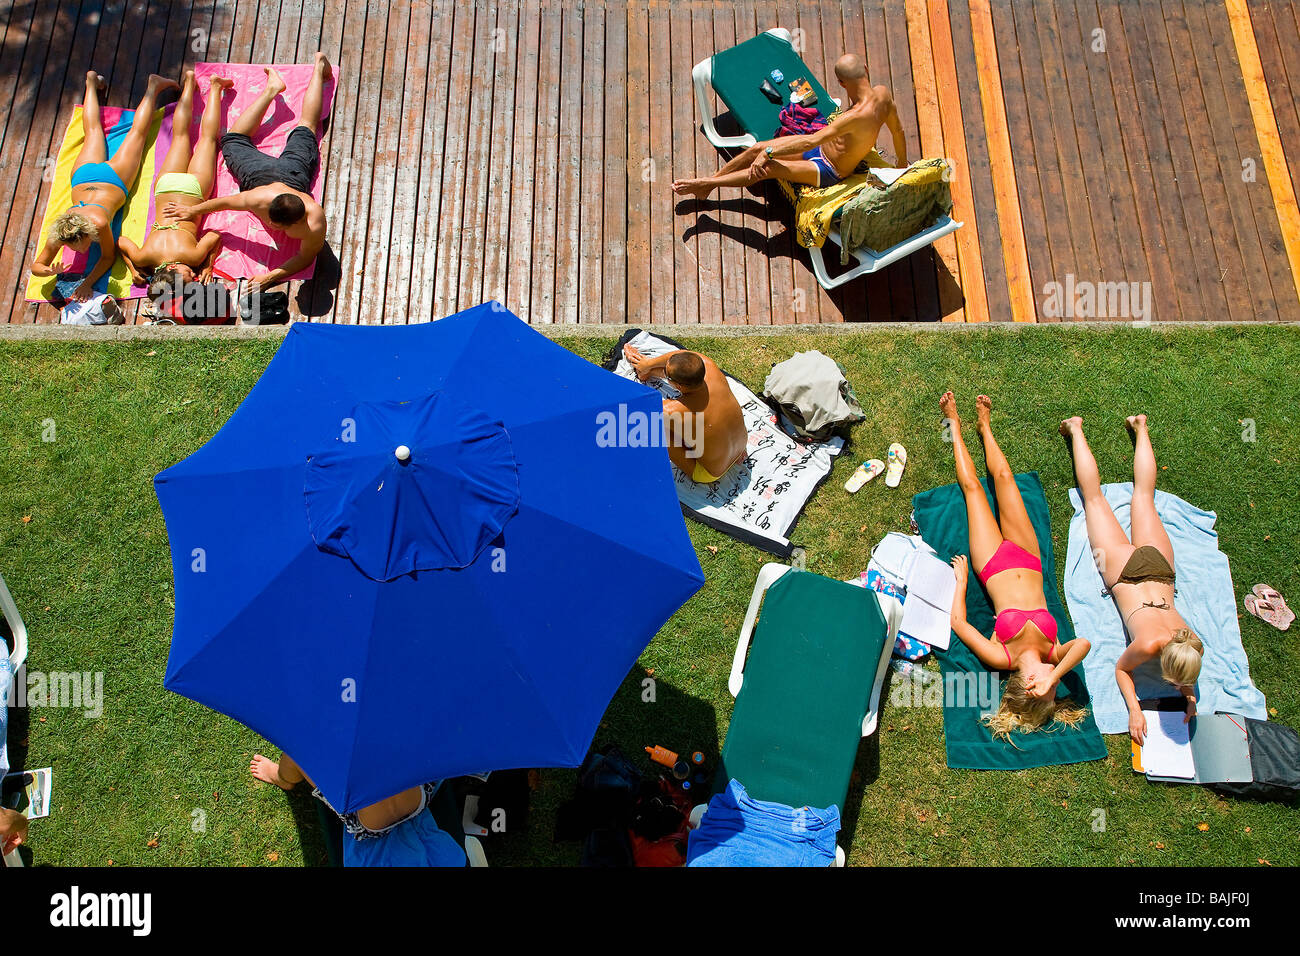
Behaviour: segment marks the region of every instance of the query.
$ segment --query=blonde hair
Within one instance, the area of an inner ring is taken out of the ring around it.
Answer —
[[[1086,717],[1087,709],[1079,707],[1070,699],[1057,699],[1053,696],[1032,697],[1028,694],[1023,676],[1018,670],[1009,677],[998,711],[982,717],[982,723],[990,729],[994,738],[1004,739],[1014,745],[1011,735],[1014,730],[1025,733],[1043,729],[1049,725],[1059,723],[1069,727],[1077,727]]]
[[[70,245],[84,238],[96,236],[97,231],[92,223],[85,215],[69,209],[56,218],[51,225],[50,237],[53,241],[66,245]]]
[[[1165,681],[1175,685],[1192,686],[1198,679],[1202,664],[1203,654],[1203,644],[1197,635],[1188,628],[1184,627],[1176,630],[1160,654],[1161,673]]]

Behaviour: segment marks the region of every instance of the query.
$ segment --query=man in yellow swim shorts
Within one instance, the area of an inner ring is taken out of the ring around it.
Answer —
[[[163,214],[164,206],[170,201],[187,208],[202,202],[212,190],[215,180],[221,122],[221,102],[224,92],[234,84],[231,79],[218,77],[211,80],[201,120],[199,140],[191,147],[190,131],[196,86],[195,73],[186,71],[182,92],[173,116],[172,140],[154,188],[155,218],[141,247],[124,236],[119,241],[119,249],[138,285],[164,283],[169,289],[193,281],[207,282],[220,248],[220,234],[210,231],[199,235],[199,222]]]
[[[688,350],[676,350],[650,359],[632,346],[625,346],[624,355],[643,382],[652,377],[665,379],[680,393],[678,398],[663,398],[664,420],[670,460],[689,478],[698,483],[715,483],[746,456],[748,438],[742,411],[727,382],[725,375],[710,358]]]

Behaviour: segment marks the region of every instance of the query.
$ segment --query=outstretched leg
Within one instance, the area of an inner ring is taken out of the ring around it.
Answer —
[[[993,480],[1002,536],[1032,554],[1041,558],[1041,553],[1035,532],[1010,466],[991,430],[991,399],[986,395],[978,395],[977,400],[977,427],[984,448],[987,467]]]
[[[752,178],[748,167],[729,172],[721,172],[711,177],[678,181],[673,183],[673,193],[704,200],[714,189],[725,187],[742,187],[768,179],[777,179],[816,187],[820,182],[820,171],[812,161],[803,159],[785,160],[772,159],[768,163],[766,173],[757,179]]]
[[[262,124],[266,112],[270,105],[286,88],[286,84],[280,73],[272,68],[266,68],[267,87],[238,118],[229,132],[250,136],[254,134]]]
[[[103,77],[91,69],[86,74],[86,86],[83,101],[83,144],[76,159],[74,169],[86,163],[104,162],[107,157],[106,140],[102,124],[99,96],[106,89]]]
[[[164,90],[179,88],[179,83],[153,73],[149,78],[145,95],[136,109],[132,126],[109,163],[129,189],[137,176],[147,144],[147,139],[157,106],[157,95]]]
[[[160,168],[160,173],[182,173],[187,171],[191,158],[191,148],[190,129],[193,111],[193,102],[196,89],[195,75],[193,69],[185,72],[182,92],[173,115],[171,144]]]
[[[315,70],[304,96],[299,118],[299,125],[306,127],[315,136],[319,136],[321,115],[323,106],[324,86],[333,76],[331,65],[323,52],[316,52],[315,57]]]
[[[1077,488],[1083,501],[1088,538],[1095,562],[1106,586],[1112,588],[1134,549],[1102,493],[1097,463],[1084,435],[1081,418],[1077,416],[1062,421],[1059,432],[1069,439]]]
[[[970,563],[978,576],[1001,544],[1003,539],[998,523],[989,505],[984,487],[979,480],[973,460],[963,438],[960,419],[952,391],[948,391],[941,397],[940,407],[949,425],[954,451],[957,481],[963,493],[967,509],[970,546]]]
[[[1131,540],[1135,547],[1146,545],[1155,546],[1173,566],[1173,548],[1167,533],[1156,511],[1154,496],[1157,476],[1157,466],[1148,430],[1146,414],[1130,416],[1126,422],[1133,435],[1135,443],[1134,462],[1134,488],[1131,506]]]
[[[221,130],[222,110],[222,99],[226,90],[233,86],[233,80],[225,77],[213,77],[210,82],[201,120],[199,141],[195,144],[187,170],[198,179],[204,197],[210,195],[215,181],[217,157]]]

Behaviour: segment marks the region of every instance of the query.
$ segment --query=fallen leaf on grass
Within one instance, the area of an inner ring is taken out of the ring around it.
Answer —
[[[1209,830],[1209,824],[1205,822],[1202,822],[1197,824],[1198,831],[1204,832]]]
[[[32,521],[32,515],[27,515],[22,517],[22,523],[27,524]]]
[[[155,350],[152,350],[146,353],[146,357],[151,357],[156,355],[157,354]]]
[[[273,851],[267,854],[267,859],[271,862],[277,862],[279,858],[278,852]]]
[[[706,546],[706,550],[713,554],[717,554],[719,550],[717,546]]]
[[[147,842],[146,846],[150,848],[157,848],[159,845],[159,841],[155,838]]]

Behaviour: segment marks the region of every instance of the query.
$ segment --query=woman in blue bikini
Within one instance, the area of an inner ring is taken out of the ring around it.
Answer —
[[[983,719],[995,736],[1010,740],[1012,730],[1033,731],[1058,723],[1075,727],[1085,718],[1085,711],[1066,699],[1056,699],[1060,678],[1080,663],[1091,648],[1087,639],[1076,638],[1063,645],[1057,640],[1058,624],[1046,607],[1040,548],[1013,472],[990,430],[991,399],[983,394],[977,397],[977,426],[994,486],[999,515],[995,518],[961,433],[961,423],[952,391],[941,396],[940,405],[951,430],[958,483],[965,497],[970,543],[970,560],[997,613],[992,637],[981,634],[966,618],[967,556],[959,555],[952,560],[957,582],[952,614],[952,630],[987,668],[1011,672],[998,711]]]
[[[94,284],[111,269],[117,256],[117,247],[111,224],[138,174],[147,145],[147,135],[153,120],[158,93],[180,87],[176,82],[154,74],[150,76],[145,94],[135,112],[132,127],[110,160],[107,155],[107,143],[101,119],[99,98],[104,89],[104,78],[92,70],[87,72],[83,111],[84,144],[77,158],[71,178],[72,207],[55,219],[44,244],[32,265],[31,272],[38,276],[51,276],[59,273],[55,263],[64,246],[85,254],[97,241],[101,254],[94,267],[86,274],[70,296],[75,301],[84,301],[92,297]]]

